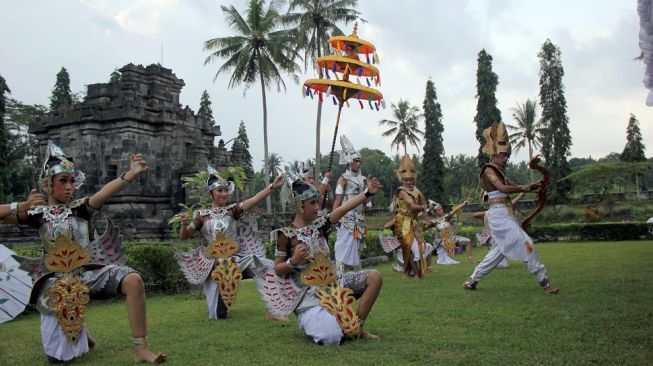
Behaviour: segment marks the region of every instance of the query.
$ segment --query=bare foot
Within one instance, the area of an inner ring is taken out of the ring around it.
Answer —
[[[402,278],[405,280],[413,279],[411,278],[413,277],[409,275],[404,273]]]
[[[380,339],[379,336],[375,335],[371,333],[361,329],[361,331],[359,337],[359,338],[363,339],[374,340],[378,340]]]
[[[265,319],[269,321],[288,321],[290,320],[286,317],[280,316],[276,316],[272,314],[269,312],[267,312],[265,316]]]
[[[167,356],[163,353],[154,354],[146,347],[134,347],[134,361],[138,363],[146,362],[151,363],[161,363],[165,361]]]
[[[468,263],[472,264],[476,264],[479,262],[477,261],[473,258],[474,257],[469,256],[468,257]]]
[[[426,269],[427,272],[435,272],[432,266],[428,266]]]
[[[549,286],[547,286],[542,289],[548,294],[558,294],[559,292],[559,290],[560,289]]]
[[[93,350],[96,348],[97,344],[96,340],[89,334],[87,332],[88,344],[89,350]]]

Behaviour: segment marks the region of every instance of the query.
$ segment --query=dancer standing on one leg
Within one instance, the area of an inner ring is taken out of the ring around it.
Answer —
[[[42,188],[47,194],[47,204],[4,218],[7,223],[28,224],[38,228],[44,247],[44,257],[38,259],[16,258],[31,263],[33,273],[39,277],[34,286],[32,296],[41,315],[41,333],[43,346],[48,360],[55,363],[67,361],[80,356],[96,346],[96,342],[89,334],[84,318],[89,297],[104,297],[122,294],[126,296],[128,318],[133,338],[135,361],[157,363],[166,360],[166,354],[154,354],[148,349],[147,338],[145,293],[142,278],[136,271],[124,265],[124,249],[121,236],[110,221],[104,236],[93,241],[91,219],[104,203],[150,167],[140,154],[131,155],[130,170],[108,183],[98,192],[89,197],[72,200],[74,191],[84,183],[84,176],[63,153],[59,147],[49,142],[40,182]],[[39,194],[33,191],[29,201],[38,200]]]
[[[483,135],[486,141],[482,151],[490,157],[490,163],[486,164],[481,168],[480,176],[482,188],[487,192],[487,203],[489,207],[487,218],[494,246],[477,266],[471,276],[463,285],[464,289],[475,290],[480,279],[489,273],[506,257],[525,262],[529,271],[536,276],[537,280],[546,293],[553,294],[557,293],[559,289],[551,287],[545,267],[539,260],[533,241],[524,231],[515,217],[508,193],[528,192],[540,187],[541,181],[525,185],[517,185],[509,181],[504,174],[504,168],[510,156],[511,150],[504,124],[500,123],[495,123],[484,131]]]

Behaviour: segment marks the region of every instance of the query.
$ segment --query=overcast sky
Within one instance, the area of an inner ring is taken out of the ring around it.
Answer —
[[[510,123],[516,103],[538,98],[539,62],[537,55],[547,37],[561,49],[573,157],[602,157],[611,152],[621,152],[626,142],[626,126],[631,112],[639,119],[647,156],[653,156],[653,110],[645,105],[647,90],[643,87],[644,63],[632,60],[640,53],[638,45],[639,20],[635,0],[549,0],[545,1],[403,0],[399,1],[359,0],[359,10],[367,23],[359,25],[358,36],[376,45],[380,58],[381,90],[387,102],[387,108],[381,111],[361,110],[356,103],[342,112],[340,132],[346,134],[355,146],[379,149],[391,155],[390,140],[382,137],[378,120],[392,118],[390,105],[401,98],[421,107],[428,77],[434,81],[443,112],[445,153],[476,155],[478,146],[474,136],[475,78],[478,52],[483,48],[493,56],[493,69],[499,76],[497,97],[504,122]],[[128,63],[147,65],[160,62],[185,81],[180,102],[197,111],[202,90],[208,90],[213,104],[214,117],[221,128],[224,140],[235,137],[240,120],[245,122],[256,169],[260,167],[263,158],[262,107],[260,85],[247,90],[227,88],[228,76],[213,77],[221,63],[204,66],[203,42],[211,38],[231,35],[219,6],[232,4],[243,13],[248,1],[162,0],[40,0],[2,0],[0,4],[0,72],[12,91],[11,97],[26,103],[48,104],[57,73],[63,65],[70,72],[72,92],[83,91],[88,84],[108,81],[110,73]],[[287,92],[268,91],[269,150],[281,155],[284,161],[305,160],[314,156],[316,101],[302,98],[301,87],[286,78]],[[323,108],[322,153],[329,153],[337,109],[329,101]],[[527,153],[521,150],[513,159],[523,160]],[[301,79],[316,77],[310,69]],[[341,27],[348,35],[351,31],[351,25]]]

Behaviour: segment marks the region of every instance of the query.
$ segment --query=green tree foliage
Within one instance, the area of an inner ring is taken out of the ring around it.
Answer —
[[[4,79],[0,74],[0,197],[4,202],[5,193],[8,189],[9,177],[9,172],[8,170],[9,166],[6,157],[8,153],[9,142],[10,142],[8,129],[5,127],[4,118],[6,110],[6,99],[5,94],[9,94],[11,92]]]
[[[640,132],[639,123],[635,115],[631,113],[627,129],[627,142],[621,156],[621,160],[627,162],[639,162],[646,161],[645,151],[645,147],[642,141],[643,139]]]
[[[440,202],[444,200],[444,182],[443,182],[445,170],[444,165],[444,157],[445,155],[442,136],[444,129],[442,122],[442,116],[441,106],[437,99],[437,95],[435,86],[432,80],[428,80],[426,84],[426,91],[423,105],[425,125],[424,136],[425,141],[423,159],[423,173],[420,179],[422,183],[422,191],[427,198]]]
[[[589,193],[597,193],[604,194],[618,192],[622,192],[626,190],[635,188],[637,190],[635,177],[640,177],[646,174],[652,167],[652,163],[647,161],[634,163],[617,161],[601,161],[588,164],[564,178],[573,182],[574,191],[576,194]]]
[[[355,20],[361,14],[354,9],[357,4],[357,0],[290,0],[288,12],[283,18],[284,24],[293,27],[294,37],[298,53],[303,51],[304,67],[306,71],[309,64],[313,65],[317,59],[328,52],[328,39],[332,36],[344,34],[338,26],[339,22],[346,24]],[[320,171],[320,160],[321,155],[320,146],[321,118],[322,102],[318,102],[316,121],[315,175]],[[322,70],[319,70],[319,78],[323,78]]]
[[[407,145],[410,144],[414,146],[419,150],[419,144],[425,133],[420,130],[418,125],[421,115],[418,107],[410,106],[409,102],[400,99],[397,105],[393,104],[391,106],[393,116],[395,120],[390,120],[384,119],[379,121],[379,125],[389,127],[389,129],[383,132],[381,136],[388,137],[393,137],[390,147],[395,147],[399,152],[399,147],[403,145],[404,154],[407,154]]]
[[[232,6],[221,6],[227,24],[237,35],[215,38],[205,41],[204,50],[212,52],[205,60],[204,65],[222,59],[227,59],[215,74],[214,82],[220,74],[231,72],[228,88],[232,88],[243,84],[246,90],[258,81],[261,86],[263,110],[264,161],[268,160],[267,106],[266,97],[266,89],[272,84],[276,84],[277,90],[286,89],[282,76],[283,71],[289,73],[297,83],[299,79],[296,74],[299,70],[293,59],[294,51],[292,32],[279,28],[281,17],[276,8],[276,4],[273,0],[265,10],[265,0],[250,0],[244,17]],[[268,213],[271,213],[271,201],[269,195],[266,201]],[[271,172],[265,172],[269,178]]]
[[[478,187],[478,174],[477,157],[460,154],[455,156],[445,157],[445,165],[446,173],[444,177],[445,198],[443,200],[444,202],[448,201],[452,203],[458,203],[465,199],[467,192],[470,188],[474,188]],[[472,197],[476,199],[479,197]]]
[[[541,145],[542,135],[544,132],[541,124],[541,120],[536,120],[536,101],[528,99],[524,104],[518,104],[517,108],[513,109],[513,119],[517,122],[516,126],[506,124],[507,129],[512,132],[509,136],[510,142],[515,153],[519,151],[522,147],[528,146],[528,160],[530,161],[533,157],[533,153],[534,149],[540,149]],[[533,172],[531,171],[529,180],[533,180]]]
[[[250,145],[245,126],[244,121],[240,121],[237,137],[237,142],[240,143],[243,148],[243,152],[245,161],[245,169],[248,174],[253,173],[252,157],[249,151]]]
[[[214,120],[213,113],[211,105],[212,105],[208,91],[204,90],[201,97],[199,110],[196,115],[202,118],[213,122]]]
[[[280,170],[281,172],[283,160],[279,154],[275,153],[270,153],[270,154],[267,161],[267,167],[272,176],[276,176],[277,175]],[[265,164],[265,161],[262,162]]]
[[[119,70],[118,69],[114,69],[114,71],[110,74],[110,78],[109,83],[116,84],[114,83],[119,83],[121,79],[121,74]]]
[[[567,194],[571,189],[571,180],[560,180],[572,172],[567,159],[570,155],[570,149],[572,142],[568,124],[567,109],[563,81],[564,71],[561,61],[559,48],[547,39],[538,55],[540,62],[540,103],[542,110],[542,124],[545,132],[542,139],[542,152],[546,161],[546,165],[551,175],[552,189],[551,199],[555,202],[560,202],[564,200]]]
[[[476,93],[477,103],[476,114],[473,121],[476,125],[476,137],[480,145],[478,151],[477,162],[478,166],[481,166],[489,161],[488,157],[481,152],[485,142],[482,135],[483,130],[489,127],[495,122],[502,122],[501,113],[497,106],[496,92],[498,84],[498,75],[492,71],[492,56],[483,49],[478,53],[476,80],[477,95]]]
[[[59,111],[60,109],[70,107],[73,103],[73,96],[71,92],[70,85],[70,76],[65,67],[62,67],[60,71],[56,74],[56,81],[50,99],[50,111],[53,112]]]
[[[5,159],[12,168],[9,173],[10,188],[4,193],[10,196],[12,200],[27,197],[30,189],[35,187],[40,172],[39,159],[39,145],[35,135],[28,133],[47,112],[47,107],[40,105],[27,105],[14,99],[8,98],[6,105],[5,123],[11,139]]]

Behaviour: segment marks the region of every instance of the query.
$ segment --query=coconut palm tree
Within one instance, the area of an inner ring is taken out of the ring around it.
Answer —
[[[399,147],[403,146],[404,150],[404,154],[407,154],[407,146],[409,143],[414,146],[420,151],[419,146],[421,139],[424,135],[424,132],[418,128],[418,121],[423,117],[418,107],[410,106],[409,102],[400,99],[397,105],[393,104],[391,105],[393,116],[396,120],[388,120],[384,119],[379,121],[379,125],[391,127],[381,134],[385,137],[394,136],[390,146],[395,147],[399,152]]]
[[[283,160],[279,154],[275,153],[270,153],[268,157],[267,163],[267,167],[268,171],[272,172],[273,174],[279,171],[283,162]]]
[[[281,17],[273,0],[265,10],[265,0],[250,0],[244,17],[232,6],[221,6],[226,22],[236,35],[232,36],[213,38],[204,43],[204,50],[213,52],[205,59],[205,65],[223,58],[226,60],[215,74],[214,82],[220,74],[231,72],[228,88],[233,88],[242,84],[246,90],[258,81],[261,86],[263,109],[264,160],[268,160],[267,108],[266,101],[266,88],[275,83],[278,91],[286,88],[282,76],[282,72],[289,73],[295,82],[299,81],[297,74],[299,68],[293,60],[294,48],[291,43],[292,37],[289,31],[281,28]],[[270,196],[266,200],[268,213],[272,212]],[[266,171],[266,178],[270,178],[270,172]],[[263,165],[267,170],[268,164]]]
[[[529,161],[533,158],[533,150],[541,148],[541,137],[544,130],[542,122],[536,118],[536,109],[537,102],[528,98],[525,103],[521,104],[517,103],[517,108],[513,108],[513,119],[517,122],[516,126],[506,124],[508,131],[513,132],[509,136],[510,142],[515,152],[528,145]],[[530,173],[532,181],[532,170]]]
[[[296,44],[298,53],[303,51],[305,71],[309,64],[313,65],[317,59],[328,51],[328,40],[331,36],[344,34],[337,24],[342,23],[347,24],[357,19],[360,13],[353,8],[357,5],[357,0],[290,0],[288,13],[284,17],[284,24],[294,27]],[[318,102],[316,122],[315,176],[319,178],[321,157],[320,146],[321,118],[322,102]],[[319,78],[323,78],[322,70],[319,70]]]

